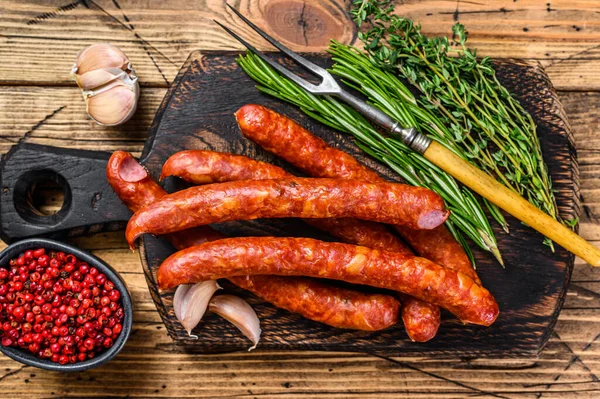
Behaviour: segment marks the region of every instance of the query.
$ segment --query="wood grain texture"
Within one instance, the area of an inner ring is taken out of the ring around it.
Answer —
[[[85,113],[85,105],[78,87],[5,86],[0,86],[0,153],[6,153],[14,145],[24,140],[30,143],[87,150],[114,151],[119,149],[133,152],[139,155],[143,146],[152,119],[167,90],[159,88],[146,88],[142,90],[137,110],[133,118],[123,125],[116,127],[103,127],[93,122]]]
[[[134,0],[87,0],[88,8],[79,0],[37,0],[33,1],[5,0],[0,5],[0,83],[70,85],[69,71],[76,54],[82,48],[95,42],[110,42],[121,47],[130,57],[143,85],[167,87],[190,52],[198,49],[211,50],[240,50],[241,46],[233,41],[211,20],[217,18],[244,33],[250,33],[225,7],[223,0],[207,0],[188,2],[173,0],[139,2]],[[412,0],[397,2],[398,12],[421,22],[425,33],[433,35],[451,34],[450,26],[457,20],[467,25],[471,46],[479,49],[478,54],[504,58],[529,58],[541,60],[557,89],[598,90],[600,86],[596,73],[600,64],[600,7],[597,2],[582,0],[496,0],[492,1]],[[356,33],[345,12],[351,3],[347,0],[242,0],[235,2],[236,7],[294,50],[323,51],[329,38],[335,38],[345,43],[356,43]],[[248,35],[252,38],[251,42],[262,49],[268,48],[264,42]]]
[[[446,315],[437,338],[425,344],[415,344],[406,339],[401,325],[375,333],[367,333],[337,330],[276,309],[241,290],[226,285],[227,289],[249,298],[262,321],[263,336],[260,344],[264,350],[291,349],[310,349],[366,351],[378,353],[431,356],[511,356],[537,352],[548,338],[564,296],[563,285],[569,281],[573,257],[561,248],[553,254],[541,245],[541,237],[511,218],[511,232],[510,236],[495,230],[508,269],[502,270],[488,253],[476,252],[479,271],[485,286],[494,294],[499,303],[501,314],[497,322],[488,329],[462,325]],[[142,155],[142,161],[154,176],[158,176],[165,160],[175,152],[185,149],[206,149],[241,154],[290,169],[288,165],[241,136],[232,114],[245,103],[259,103],[291,117],[329,143],[349,153],[390,180],[401,181],[395,173],[361,153],[350,138],[333,131],[305,116],[293,107],[261,94],[254,88],[254,84],[235,63],[235,53],[196,53],[191,55],[159,108]],[[499,77],[518,97],[535,118],[553,181],[561,214],[568,219],[579,214],[578,173],[570,129],[553,88],[537,63],[505,62],[497,66]],[[172,292],[158,291],[154,275],[160,263],[174,251],[169,244],[159,239],[146,237],[141,252],[144,268],[152,296],[172,338],[203,352],[222,352],[246,347],[246,342],[218,319],[209,315],[196,333],[201,339],[191,340],[174,317],[171,304]],[[229,235],[315,236],[317,232],[295,223],[279,220],[230,223],[218,227]],[[317,63],[324,64],[324,57],[314,57]]]
[[[106,397],[178,398],[182,397],[309,398],[430,398],[443,399],[471,397],[524,399],[593,398],[600,396],[600,318],[600,269],[590,268],[577,258],[564,306],[552,336],[539,358],[501,359],[462,359],[384,358],[346,353],[304,352],[239,353],[227,355],[204,355],[187,352],[168,337],[147,289],[138,256],[128,250],[120,232],[93,235],[69,240],[109,262],[122,273],[132,292],[135,308],[134,332],[122,353],[105,367],[87,372],[66,375],[27,368],[5,357],[0,357],[0,391],[9,398]],[[6,86],[0,86],[0,153],[6,153],[11,145],[29,131],[27,142],[106,151],[125,149],[140,155],[148,126],[166,90],[147,86],[167,86],[141,45],[131,46],[127,54],[137,54],[136,66],[144,75],[141,102],[143,115],[138,112],[133,123],[110,129],[97,127],[85,116],[83,100],[66,75],[75,53],[85,45],[108,39],[123,47],[132,43],[136,36],[100,12],[80,6],[28,26],[26,21],[72,1],[6,1],[0,1],[0,81]],[[548,67],[554,85],[564,90],[579,90],[559,94],[572,126],[578,151],[583,205],[580,234],[600,247],[600,113],[600,93],[590,91],[598,90],[598,37],[579,39],[590,26],[598,26],[597,1],[485,1],[471,2],[450,0],[446,1],[404,1],[404,7],[412,7],[412,15],[421,15],[426,30],[435,30],[439,24],[425,20],[435,16],[450,26],[457,3],[460,10],[493,11],[458,15],[471,31],[471,42],[494,56],[537,58]],[[221,1],[187,3],[171,0],[138,2],[119,0],[121,6],[143,38],[152,32],[151,43],[162,52],[178,53],[177,67],[158,59],[159,66],[171,80],[191,50],[215,48],[219,32],[207,22],[222,13]],[[191,8],[206,9],[202,17],[180,29],[172,22]],[[266,0],[239,2],[256,20]],[[96,0],[105,10],[124,21],[111,0]],[[535,22],[543,25],[531,41],[521,29]],[[520,8],[524,4],[531,8],[526,12],[497,12],[501,7]],[[485,37],[472,29],[475,23],[489,32]],[[67,107],[44,121],[45,117],[63,105]],[[160,31],[155,25],[158,19],[166,21]],[[446,6],[438,17],[440,2]]]

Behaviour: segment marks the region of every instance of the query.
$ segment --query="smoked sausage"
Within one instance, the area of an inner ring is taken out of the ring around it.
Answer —
[[[161,177],[176,176],[194,184],[231,181],[243,179],[252,180],[273,179],[293,176],[279,167],[242,156],[205,150],[188,150],[173,154],[163,165]],[[388,231],[386,227],[380,224],[352,219],[305,219],[306,222],[348,243],[379,249],[407,254],[413,254],[399,239]],[[402,312],[405,329],[411,340],[418,342],[426,342],[435,336],[441,322],[441,316],[439,307],[400,293],[403,304]]]
[[[194,184],[204,184],[208,182],[224,182],[240,180],[257,180],[290,178],[295,177],[281,168],[267,163],[254,160],[244,156],[205,150],[188,150],[173,154],[165,163],[162,170],[161,177],[176,176]],[[403,243],[382,224],[348,218],[338,219],[304,219],[307,223],[336,237],[348,243],[408,254],[412,254],[409,248]]]
[[[168,194],[164,189],[153,180],[146,170],[130,153],[122,151],[116,151],[112,155],[107,164],[106,171],[107,180],[117,195],[132,212],[136,212],[143,207],[151,204]],[[167,235],[165,238],[172,243],[176,248],[181,249],[205,242],[224,238],[224,236],[208,226],[199,226],[180,233]]]
[[[321,283],[314,279],[301,277],[288,277],[256,275],[252,276],[228,277],[230,281],[236,285],[253,293],[264,300],[271,303],[277,307],[298,313],[309,319],[318,321],[339,328],[373,331],[381,330],[397,323],[400,306],[399,302],[390,295],[376,294],[367,294],[350,289],[336,287]]]
[[[349,154],[329,146],[325,141],[314,135],[288,118],[262,106],[250,104],[242,107],[235,114],[243,135],[255,142],[268,151],[280,157],[310,175],[316,177],[322,177],[352,179],[360,179],[372,182],[384,181],[378,174],[360,163]],[[432,230],[418,230],[403,226],[394,226],[400,234],[418,254],[446,267],[463,272],[476,281],[480,281],[471,264],[470,260],[462,247],[452,236],[445,226],[442,225]],[[402,312],[403,321],[411,339],[422,342],[432,339],[440,322],[439,309],[412,298],[404,298]],[[422,329],[410,328],[418,325],[429,326]]]
[[[301,315],[306,318],[338,328],[342,328],[372,331],[384,329],[397,323],[400,304],[393,296],[378,294],[367,294],[349,289],[334,287],[310,278],[267,276],[230,277],[231,282],[252,292],[266,301],[276,306]],[[166,191],[156,183],[130,153],[118,150],[111,157],[107,165],[106,172],[108,181],[119,198],[134,212],[166,195]],[[164,236],[179,250],[206,242],[226,238],[222,234],[207,226],[202,226]]]
[[[188,182],[199,185],[241,180],[254,180],[277,179],[292,177],[288,172],[274,165],[264,162],[256,161],[243,156],[226,153],[203,150],[188,150],[178,152],[169,157],[163,166],[160,179],[162,180],[169,176],[177,176]]]
[[[416,228],[429,229],[437,227],[446,220],[449,214],[441,197],[429,189],[393,183],[370,183],[358,180],[289,178],[277,180],[239,181],[193,187],[168,195],[136,212],[129,221],[125,237],[132,248],[136,239],[143,233],[165,234],[189,228],[218,222],[264,218],[336,218],[345,217],[397,224],[406,224]]]
[[[321,241],[308,238],[243,237],[225,239],[202,244],[177,252],[165,260],[158,269],[157,278],[159,286],[164,289],[172,288],[180,284],[192,284],[200,281],[244,275],[263,275],[302,276],[332,279],[399,291],[445,308],[464,322],[487,326],[492,325],[498,314],[498,305],[490,293],[463,273],[452,271],[423,258],[348,244]]]
[[[313,177],[363,180],[375,183],[385,181],[376,172],[366,167],[349,154],[329,146],[325,141],[311,133],[290,119],[267,108],[259,105],[249,104],[240,108],[235,114],[238,123],[244,136],[255,142],[266,150],[278,156]],[[478,278],[467,255],[462,247],[451,235],[445,227],[442,225],[434,229],[426,230],[411,229],[407,226],[394,226],[408,243],[422,256],[442,265],[462,272],[477,280]]]
[[[257,180],[282,178],[293,176],[280,168],[267,163],[254,160],[243,156],[204,150],[188,150],[173,154],[165,163],[162,168],[161,179],[170,176],[176,176],[194,184],[200,184],[241,180]],[[306,222],[348,243],[360,245],[376,249],[381,249],[408,254],[413,254],[401,241],[387,230],[383,225],[354,219],[344,218],[342,219],[305,219]],[[410,312],[402,311],[407,315],[418,314],[419,318],[406,316],[404,322],[407,334],[413,341],[424,342],[434,337],[440,324],[440,314],[439,307],[431,304],[424,304],[420,300],[401,294],[405,306],[411,307]],[[284,290],[280,287],[268,286],[279,293],[299,288],[299,286],[288,287]],[[309,306],[319,312],[327,308],[327,303],[319,306]],[[311,294],[316,291],[307,290],[306,295],[315,296],[315,303],[318,296]],[[338,326],[345,317],[343,313],[338,316]],[[285,301],[287,297],[275,295],[281,301]],[[265,300],[265,293],[255,293]],[[422,304],[420,308],[414,309],[418,304]],[[259,287],[267,289],[266,284]],[[277,299],[271,298],[270,303]],[[281,307],[278,302],[276,306]]]

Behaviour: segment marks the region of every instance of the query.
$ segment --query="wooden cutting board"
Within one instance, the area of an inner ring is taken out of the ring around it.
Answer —
[[[495,295],[502,312],[492,327],[465,326],[446,312],[437,337],[426,344],[411,343],[401,325],[378,332],[360,332],[335,329],[276,308],[225,282],[225,290],[247,298],[259,315],[263,332],[259,350],[283,349],[349,351],[384,353],[389,356],[512,356],[538,353],[548,338],[562,305],[573,266],[573,256],[558,246],[553,254],[542,242],[542,236],[507,215],[511,233],[506,235],[498,226],[493,226],[507,267],[503,270],[490,255],[473,247],[480,276],[485,286]],[[165,97],[152,125],[141,160],[156,179],[163,163],[173,153],[186,149],[205,149],[240,154],[275,164],[300,175],[297,170],[263,150],[241,136],[233,115],[238,108],[247,103],[262,104],[290,117],[334,146],[348,152],[390,180],[401,181],[396,174],[384,166],[364,156],[354,145],[352,139],[313,121],[294,107],[259,93],[253,83],[235,63],[236,54],[219,52],[196,52],[191,54]],[[75,234],[121,228],[130,214],[118,201],[103,178],[103,169],[109,154],[57,149],[41,146],[22,144],[10,151],[2,162],[2,198],[0,202],[2,239],[9,240],[31,235],[66,233]],[[499,78],[520,100],[536,121],[545,158],[553,179],[561,215],[567,219],[579,215],[579,195],[577,162],[570,129],[558,97],[540,65],[516,61],[503,61],[497,65]],[[149,289],[171,337],[194,350],[202,352],[223,352],[247,348],[249,344],[233,326],[209,313],[195,331],[199,340],[190,339],[173,315],[172,293],[158,290],[154,274],[161,262],[174,251],[171,245],[161,239],[145,236],[140,247],[140,254]],[[26,189],[41,173],[52,177],[69,190],[65,207],[51,220],[34,215],[27,211]],[[214,227],[231,236],[245,235],[308,236],[327,240],[332,239],[297,219],[225,223]],[[170,191],[183,187],[181,183],[170,179],[165,186]],[[313,60],[322,65],[328,64],[323,55],[312,55]]]

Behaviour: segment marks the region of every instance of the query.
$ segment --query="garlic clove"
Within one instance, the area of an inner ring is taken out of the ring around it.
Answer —
[[[74,75],[77,83],[80,88],[86,90],[92,90],[114,81],[123,77],[127,73],[121,69],[115,68],[108,68],[106,69],[99,69],[90,71],[85,73],[81,75],[78,74]]]
[[[100,124],[107,126],[114,126],[125,122],[133,116],[137,107],[137,101],[139,94],[139,86],[136,79],[133,86],[128,85],[119,80],[117,80],[103,87],[96,91],[84,91],[84,98],[86,99],[87,111],[90,117]]]
[[[192,285],[186,284],[182,284],[176,289],[173,300],[173,305],[175,316],[180,322],[183,318],[187,304],[187,300],[186,295]]]
[[[226,319],[239,329],[254,345],[247,350],[250,351],[255,349],[260,339],[261,333],[260,322],[255,312],[252,308],[246,301],[239,297],[231,295],[219,295],[211,298],[209,305],[209,309],[213,312]]]
[[[105,43],[90,45],[79,52],[75,63],[72,69],[72,73],[82,75],[90,71],[109,68],[117,68],[123,70],[128,69],[129,65],[129,60],[123,51],[121,51],[118,47]]]
[[[193,285],[185,294],[183,301],[185,303],[185,307],[182,312],[180,321],[190,337],[196,337],[191,334],[192,330],[196,327],[204,315],[208,307],[209,302],[215,292],[221,288],[215,280],[207,280]]]

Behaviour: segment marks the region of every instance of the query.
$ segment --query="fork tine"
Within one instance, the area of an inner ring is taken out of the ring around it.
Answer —
[[[287,77],[296,83],[300,86],[312,93],[318,92],[317,86],[303,79],[276,62],[267,57],[261,52],[230,29],[219,22],[215,20],[212,20],[220,26],[229,34],[237,40],[253,53],[271,66],[283,75]]]
[[[237,10],[232,6],[227,3],[226,4],[229,8],[249,26],[266,40],[282,52],[313,73],[324,78],[329,74],[325,69],[317,65],[296,53],[284,46],[259,28],[253,23],[244,16]]]

